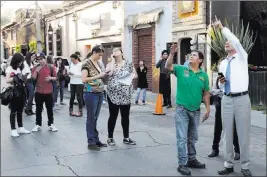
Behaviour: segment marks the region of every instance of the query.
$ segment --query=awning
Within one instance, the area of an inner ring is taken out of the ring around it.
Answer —
[[[135,28],[139,25],[153,23],[157,22],[159,18],[160,13],[163,12],[163,9],[161,8],[157,9],[156,9],[146,13],[140,13],[136,15],[130,16],[128,16],[126,20],[127,20],[126,24],[128,25],[126,26],[130,26],[134,28]]]

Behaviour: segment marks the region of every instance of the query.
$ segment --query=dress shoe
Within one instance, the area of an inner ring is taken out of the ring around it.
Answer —
[[[215,157],[219,155],[219,151],[213,150],[208,154],[208,157]]]
[[[232,167],[233,168],[228,168],[224,167],[224,169],[218,171],[218,174],[221,175],[227,175],[234,172],[234,168]]]
[[[246,177],[251,177],[252,175],[249,169],[241,169],[241,173]]]
[[[88,145],[88,149],[91,150],[100,151],[100,147],[95,144],[93,145]]]
[[[177,169],[178,173],[179,172],[183,175],[191,175],[191,171],[184,165],[179,165]]]
[[[239,153],[235,153],[234,158],[234,160],[240,160],[240,154]]]
[[[107,144],[103,143],[99,141],[99,142],[96,143],[97,146],[101,148],[102,147],[107,147]]]
[[[197,168],[201,169],[205,168],[205,164],[204,164],[200,162],[196,159],[192,160],[187,162],[187,167],[192,168]]]

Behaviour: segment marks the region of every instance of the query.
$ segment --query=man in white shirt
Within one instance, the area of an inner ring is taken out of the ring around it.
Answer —
[[[248,92],[249,77],[248,76],[248,55],[242,46],[238,38],[227,28],[222,25],[220,21],[216,20],[214,26],[220,29],[224,37],[228,40],[225,45],[225,50],[228,54],[227,58],[223,60],[220,64],[219,71],[221,73],[220,82],[220,87],[223,89],[224,95],[222,99],[222,115],[224,135],[225,155],[224,169],[218,171],[219,175],[228,175],[234,171],[233,164],[234,153],[233,152],[233,125],[235,119],[238,137],[239,141],[240,149],[240,155],[241,171],[244,176],[251,176],[251,173],[248,167],[249,165],[249,152],[250,138],[251,116],[251,104]]]

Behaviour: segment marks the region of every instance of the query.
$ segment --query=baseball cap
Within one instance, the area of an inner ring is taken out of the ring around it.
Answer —
[[[40,52],[41,53],[36,53],[35,56],[37,58],[46,58],[44,53]]]

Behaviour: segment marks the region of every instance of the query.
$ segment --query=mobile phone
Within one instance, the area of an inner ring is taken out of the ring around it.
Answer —
[[[220,72],[217,74],[221,77],[220,78],[224,77],[223,73]]]

